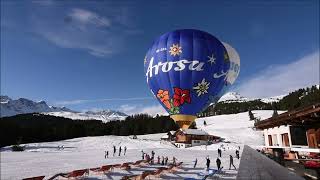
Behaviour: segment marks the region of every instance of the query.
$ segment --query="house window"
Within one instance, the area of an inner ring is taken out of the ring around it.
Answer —
[[[274,145],[272,143],[272,136],[270,135],[268,135],[268,139],[269,145],[270,146]]]
[[[282,143],[284,147],[285,146],[288,147],[289,145],[289,138],[288,133],[283,133],[285,134],[281,134],[282,139]]]
[[[277,136],[277,134],[273,134],[272,137],[273,146],[279,146]]]
[[[306,129],[304,127],[298,126],[290,126],[291,141],[292,145],[308,146],[306,145],[308,145],[306,133]]]

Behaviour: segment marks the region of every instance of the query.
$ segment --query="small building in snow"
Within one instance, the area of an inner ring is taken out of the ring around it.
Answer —
[[[208,134],[207,132],[201,130],[195,129],[180,129],[175,132],[175,142],[174,144],[179,148],[184,148],[201,145],[207,145],[211,144],[220,140],[220,137]]]

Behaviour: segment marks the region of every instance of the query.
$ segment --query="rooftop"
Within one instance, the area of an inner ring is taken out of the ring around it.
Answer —
[[[210,135],[206,132],[201,130],[195,129],[180,129],[184,134],[195,135]]]
[[[283,113],[277,116],[266,119],[255,124],[256,129],[265,129],[282,125],[315,125],[315,124],[320,122],[320,103],[316,103],[318,104],[311,105],[303,108],[299,108],[294,110]]]

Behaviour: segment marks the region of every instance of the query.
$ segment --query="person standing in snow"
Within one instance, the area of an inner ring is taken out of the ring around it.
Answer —
[[[210,161],[209,156],[207,156],[206,161],[207,171],[209,169],[210,165]]]
[[[218,156],[221,157],[222,152],[220,148],[218,148]]]
[[[145,151],[141,150],[142,156],[142,160],[144,160],[144,152]]]
[[[217,165],[219,171],[221,167],[221,161],[218,157],[216,160],[216,163]]]
[[[229,170],[231,169],[231,164],[233,166],[236,171],[236,168],[233,163],[233,157],[234,156],[230,155],[230,159]]]
[[[153,155],[150,157],[154,158],[155,153],[152,149],[151,155]]]
[[[236,152],[236,158],[239,159],[240,158],[239,155],[239,150],[237,148],[235,154]]]
[[[163,155],[162,158],[162,163],[160,164],[165,165],[165,159]]]
[[[113,153],[113,157],[115,155],[116,151],[116,146],[113,146],[113,150],[114,148]]]
[[[175,167],[176,164],[176,160],[177,160],[173,155],[173,164]]]
[[[160,156],[158,156],[157,159],[157,164],[160,164]]]
[[[197,157],[196,159],[193,167],[196,168],[197,162]]]
[[[119,150],[119,157],[121,154],[122,149],[120,145]]]
[[[105,159],[108,158],[109,151],[105,151]]]
[[[124,155],[126,155],[127,147],[125,145],[124,150]]]
[[[165,160],[165,165],[169,164],[168,163],[168,157],[166,157]]]

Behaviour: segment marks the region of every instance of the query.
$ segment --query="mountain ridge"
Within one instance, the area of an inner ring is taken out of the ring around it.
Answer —
[[[44,101],[40,101],[36,102],[25,98],[19,98],[14,100],[7,96],[2,96],[1,94],[0,98],[1,102],[1,106],[0,117],[4,117],[13,116],[18,114],[37,113],[41,113],[56,116],[64,117],[72,119],[83,120],[100,120],[104,122],[115,120],[124,120],[128,115],[122,112],[108,109],[99,111],[95,111],[79,112],[72,110],[66,107],[62,107],[50,106]]]

